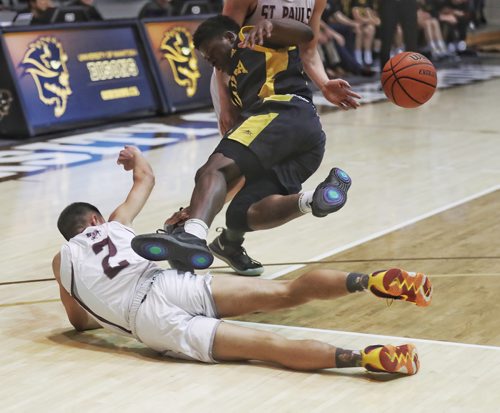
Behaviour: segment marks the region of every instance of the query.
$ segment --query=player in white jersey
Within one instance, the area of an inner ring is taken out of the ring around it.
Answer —
[[[294,280],[266,280],[235,277],[215,277],[171,270],[164,270],[135,254],[131,249],[130,242],[134,235],[130,225],[145,203],[154,185],[154,178],[151,168],[137,148],[127,147],[119,154],[118,163],[133,171],[133,185],[125,201],[105,220],[96,207],[82,202],[71,204],[63,210],[58,221],[58,228],[67,241],[53,261],[53,272],[60,286],[60,296],[71,324],[80,331],[102,327],[137,338],[151,348],[169,356],[210,362],[244,360],[260,360],[299,370],[350,367],[364,367],[368,370],[393,373],[414,374],[418,371],[419,363],[415,348],[412,344],[398,346],[384,345],[370,346],[361,351],[343,349],[314,340],[290,340],[274,333],[223,322],[220,318],[231,317],[253,312],[288,308],[315,299],[331,299],[359,291],[368,290],[381,297],[405,300],[424,307],[431,303],[432,286],[426,276],[395,269],[367,274],[349,273],[331,270],[313,270]]]

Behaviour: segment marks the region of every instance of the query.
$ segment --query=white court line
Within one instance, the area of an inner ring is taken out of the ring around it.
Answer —
[[[304,331],[327,333],[333,333],[339,335],[361,337],[370,337],[392,340],[400,340],[406,342],[416,342],[441,345],[472,348],[491,350],[500,351],[500,346],[495,346],[483,345],[464,343],[445,341],[404,337],[384,335],[352,332],[333,330],[313,328],[292,326],[270,324],[239,321],[235,320],[224,320],[224,322],[233,323],[254,328],[259,328],[266,327]]]
[[[355,241],[349,243],[340,247],[335,248],[322,254],[307,260],[309,262],[315,262],[339,253],[377,238],[405,227],[427,218],[471,201],[496,191],[500,189],[500,185],[496,185],[492,187],[452,203],[436,209],[391,227],[374,233]],[[308,264],[301,264],[299,265],[294,265],[267,276],[265,275],[261,276],[261,278],[268,279],[274,279],[304,267]]]

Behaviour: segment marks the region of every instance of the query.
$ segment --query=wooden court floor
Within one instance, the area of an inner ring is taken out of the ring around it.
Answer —
[[[327,152],[321,168],[303,187],[313,189],[333,165],[342,167],[354,178],[346,208],[322,220],[308,215],[278,229],[247,234],[248,252],[267,265],[263,278],[293,277],[317,265],[355,271],[369,271],[395,266],[428,273],[435,285],[434,303],[426,310],[395,301],[390,306],[368,294],[354,295],[330,302],[319,302],[268,316],[261,314],[233,321],[279,332],[291,338],[317,338],[345,348],[361,348],[369,344],[414,342],[418,347],[423,369],[414,377],[375,376],[356,369],[298,373],[256,363],[230,363],[207,365],[163,359],[137,342],[97,330],[81,334],[74,333],[65,317],[53,280],[10,285],[4,283],[50,278],[50,262],[62,241],[55,228],[56,216],[67,203],[83,199],[98,205],[107,214],[123,199],[130,184],[130,176],[116,167],[114,154],[99,161],[0,183],[0,227],[3,235],[0,248],[0,338],[1,410],[11,412],[97,412],[146,410],[176,412],[497,412],[500,399],[498,392],[500,365],[499,244],[500,156],[500,130],[497,106],[500,80],[496,79],[437,92],[430,102],[417,110],[400,110],[388,102],[366,105],[354,112],[322,112],[322,121],[328,137]],[[157,185],[146,208],[136,221],[136,232],[152,231],[161,225],[163,218],[188,201],[194,173],[218,140],[211,138],[184,142],[146,152],[157,174]],[[217,261],[212,273],[224,277],[229,270]],[[224,224],[223,214],[217,218],[212,228]]]

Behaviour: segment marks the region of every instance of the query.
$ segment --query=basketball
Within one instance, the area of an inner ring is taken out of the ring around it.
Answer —
[[[381,76],[381,83],[385,94],[391,102],[399,106],[405,108],[415,108],[427,102],[433,95],[435,91],[437,83],[437,77],[436,70],[431,61],[421,54],[414,52],[404,52],[396,55],[387,62],[384,67]]]

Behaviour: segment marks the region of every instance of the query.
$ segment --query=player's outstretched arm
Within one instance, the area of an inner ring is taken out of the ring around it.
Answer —
[[[101,327],[78,303],[64,288],[61,284],[60,277],[60,272],[61,258],[59,252],[54,258],[52,262],[53,273],[59,285],[60,297],[70,322],[77,331],[81,331],[99,328]]]
[[[326,99],[340,108],[345,110],[352,109],[356,109],[359,105],[356,99],[360,99],[362,97],[351,90],[350,84],[346,81],[342,79],[329,79],[326,73],[322,62],[318,52],[317,45],[321,22],[321,17],[326,5],[326,0],[316,0],[314,8],[309,24],[314,34],[313,38],[309,42],[301,43],[299,46],[300,56],[303,64],[304,70],[313,83],[318,87]]]
[[[257,23],[249,30],[245,32],[245,39],[238,45],[241,47],[247,47],[252,48],[256,45],[262,45],[276,48],[279,47],[287,47],[297,45],[311,41],[314,36],[313,32],[310,27],[303,23],[290,19],[275,19],[271,20],[263,20]]]
[[[132,222],[144,206],[154,186],[155,180],[153,170],[138,148],[131,146],[125,146],[125,148],[121,151],[117,160],[118,164],[123,166],[126,171],[133,170],[133,184],[125,201],[115,209],[109,217],[109,221],[116,221],[128,226],[130,226]]]

